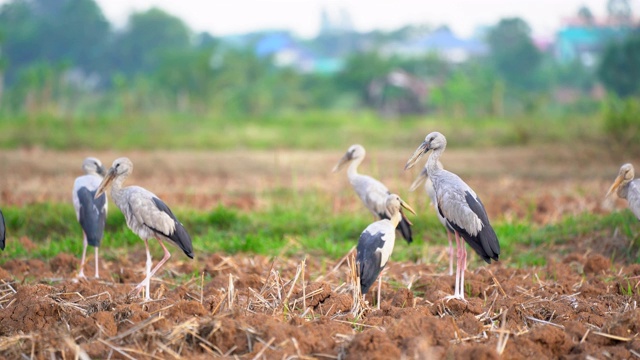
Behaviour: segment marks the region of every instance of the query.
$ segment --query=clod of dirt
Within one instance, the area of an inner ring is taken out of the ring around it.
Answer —
[[[391,306],[396,307],[404,308],[413,306],[413,292],[406,288],[401,288],[397,290],[391,302]]]
[[[487,360],[496,360],[500,358],[496,351],[495,347],[491,347],[486,345],[478,345],[476,346],[468,346],[456,348],[454,351],[454,358],[459,359]]]
[[[173,319],[177,322],[182,321],[187,318],[195,316],[203,316],[207,314],[207,312],[204,307],[200,302],[191,300],[181,300],[173,305],[167,312],[167,317]]]
[[[58,311],[60,310],[58,304],[51,298],[47,295],[54,293],[55,289],[49,286],[41,284],[20,286],[14,296],[14,300],[12,305],[0,310],[0,335],[7,336],[14,334],[19,331],[25,333],[29,333],[41,329],[46,326],[53,327],[59,318]]]
[[[595,254],[588,257],[585,263],[584,268],[584,273],[600,273],[607,270],[611,267],[611,261],[607,258],[599,254]]]
[[[117,333],[117,326],[115,322],[113,313],[104,311],[99,311],[91,316],[95,321],[96,325],[104,335],[104,336],[111,337],[115,336]]]
[[[339,313],[345,312],[351,309],[353,304],[353,300],[351,295],[346,293],[340,294],[331,293],[331,295],[321,303],[317,307],[318,311],[326,316],[330,316]]]
[[[50,260],[49,264],[52,272],[55,273],[69,274],[75,272],[78,266],[78,260],[73,256],[69,254],[65,253],[60,253]]]
[[[355,336],[348,347],[346,359],[364,359],[375,360],[398,359],[401,355],[400,349],[391,341],[387,335],[375,329],[371,329]]]
[[[331,295],[331,287],[329,283],[323,282],[314,282],[306,286],[304,293],[307,295],[311,294],[316,293],[316,294],[306,299],[306,307],[315,307],[326,299]],[[292,299],[299,299],[298,303],[302,304],[303,291],[301,290],[294,295]]]

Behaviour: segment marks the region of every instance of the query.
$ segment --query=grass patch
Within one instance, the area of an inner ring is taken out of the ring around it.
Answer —
[[[338,259],[356,245],[360,234],[373,219],[365,209],[354,213],[332,213],[331,200],[316,193],[297,193],[277,191],[282,201],[265,211],[247,212],[221,206],[204,212],[176,209],[175,213],[191,234],[196,255],[219,252],[229,254],[238,253],[295,256],[304,254]],[[571,251],[572,247],[567,245],[584,237],[590,237],[596,241],[606,241],[615,233],[630,239],[629,248],[614,256],[623,256],[634,262],[638,257],[638,223],[632,213],[625,211],[603,215],[585,214],[567,218],[556,224],[540,227],[529,223],[514,223],[498,222],[494,224],[501,246],[501,260],[510,266],[529,266],[544,265],[549,258]],[[60,253],[80,254],[82,247],[82,233],[71,204],[44,203],[2,209],[5,215],[8,235],[7,246],[0,263],[9,259],[33,257],[49,259]],[[414,242],[410,246],[398,236],[392,258],[395,261],[414,261],[433,262],[447,246],[447,234],[430,207],[429,208],[410,218],[414,224]],[[107,258],[116,259],[119,254],[143,248],[142,241],[127,228],[124,217],[112,203],[107,219],[106,232],[101,252]],[[23,235],[37,246],[29,251],[18,244]],[[161,250],[152,241],[153,256]],[[471,255],[470,261],[479,262],[478,257]],[[443,267],[449,263],[445,259]]]
[[[512,118],[474,118],[454,119],[431,115],[405,118],[394,120],[384,119],[370,112],[305,111],[276,117],[248,118],[230,118],[208,115],[175,114],[134,116],[130,115],[118,116],[101,115],[92,117],[60,117],[44,114],[29,116],[0,113],[0,148],[31,147],[35,146],[63,150],[85,148],[99,150],[164,149],[222,150],[233,149],[342,149],[353,143],[377,144],[379,148],[395,148],[415,143],[431,131],[437,130],[449,135],[449,143],[454,147],[515,145],[520,144],[566,142],[578,139],[597,139],[602,133],[602,121],[598,116],[584,117],[573,116],[565,117],[536,116]]]

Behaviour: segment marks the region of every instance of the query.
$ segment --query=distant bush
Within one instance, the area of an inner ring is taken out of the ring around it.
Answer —
[[[619,146],[623,148],[631,146],[640,146],[640,99],[632,97],[621,99],[616,97],[612,97],[606,102],[604,110],[604,129],[606,134]]]

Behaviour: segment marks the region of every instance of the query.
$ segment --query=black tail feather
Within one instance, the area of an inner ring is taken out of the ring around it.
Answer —
[[[402,218],[398,225],[396,229],[401,233],[403,237],[407,242],[409,244],[411,244],[413,240],[411,226],[412,224],[406,216],[401,211],[402,217]]]

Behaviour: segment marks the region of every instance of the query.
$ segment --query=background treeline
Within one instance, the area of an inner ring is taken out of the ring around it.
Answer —
[[[94,0],[11,0],[0,6],[0,131],[0,146],[32,145],[42,141],[45,145],[66,147],[88,145],[79,140],[62,138],[52,141],[48,134],[33,135],[53,123],[73,133],[82,127],[112,131],[108,124],[118,124],[115,119],[144,118],[146,124],[168,118],[184,122],[179,125],[157,125],[157,133],[174,135],[185,127],[196,132],[198,122],[220,123],[212,128],[212,132],[238,123],[286,121],[288,125],[308,122],[310,127],[321,126],[323,114],[330,112],[327,127],[349,122],[353,118],[373,117],[412,119],[423,117],[485,121],[527,119],[512,126],[514,141],[527,141],[542,125],[532,128],[525,124],[532,118],[568,119],[605,116],[605,130],[631,143],[638,139],[637,131],[630,133],[627,128],[639,121],[638,98],[640,91],[640,36],[635,30],[623,39],[611,43],[593,66],[587,67],[580,61],[562,63],[556,60],[552,50],[544,51],[533,43],[529,26],[520,18],[504,19],[486,29],[481,36],[488,49],[487,53],[462,62],[452,62],[435,54],[403,56],[385,51],[388,46],[437,29],[424,26],[408,26],[395,31],[360,33],[352,30],[326,31],[311,39],[297,41],[318,54],[343,57],[343,66],[335,72],[305,72],[291,66],[281,66],[270,56],[259,55],[254,47],[267,32],[243,35],[241,43],[234,37],[216,37],[208,33],[194,33],[181,19],[156,8],[131,14],[125,26],[118,29],[107,20]],[[427,90],[419,91],[384,80],[395,74],[420,83]],[[571,93],[571,101],[558,101],[563,90]],[[593,95],[603,88],[605,95]],[[140,125],[139,132],[149,131]]]

